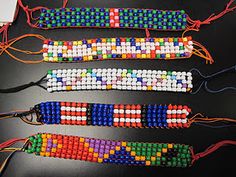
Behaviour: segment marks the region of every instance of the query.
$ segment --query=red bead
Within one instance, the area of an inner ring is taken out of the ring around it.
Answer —
[[[171,108],[173,108],[171,104],[169,106],[168,104],[168,109],[171,110],[173,109]]]

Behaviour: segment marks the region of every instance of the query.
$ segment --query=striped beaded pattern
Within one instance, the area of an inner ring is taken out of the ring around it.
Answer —
[[[85,103],[66,102],[44,102],[35,106],[35,109],[38,116],[38,121],[47,124],[79,125],[104,126],[124,127],[145,128],[185,128],[189,127],[188,120],[188,116],[191,110],[188,106],[176,105],[161,105],[153,104],[155,105],[147,104],[149,105],[111,104]]]
[[[193,89],[192,80],[192,73],[190,72],[163,71],[159,70],[143,70],[121,69],[113,69],[109,68],[107,69],[61,69],[49,70],[47,76],[47,89],[49,92],[62,91],[90,90],[127,90],[160,91],[185,92],[189,92]]]
[[[176,31],[185,30],[187,26],[187,15],[184,10],[177,10],[175,11],[165,10],[143,9],[125,8],[58,8],[54,9],[42,9],[41,14],[38,21],[38,28],[44,28],[49,29],[54,28],[77,27],[86,27],[109,28],[123,28],[146,29],[157,30]]]
[[[71,62],[92,61],[110,59],[168,59],[189,58],[192,54],[193,42],[191,37],[181,37],[177,38],[173,37],[167,38],[104,38],[92,39],[76,41],[59,41],[45,40],[43,47],[43,60],[46,62]]]
[[[187,167],[191,165],[192,156],[191,155],[191,148],[187,145],[168,143],[147,143],[131,142],[123,141],[103,140],[99,139],[87,138],[75,136],[69,136],[53,134],[43,133],[44,134],[39,134],[29,137],[30,145],[24,150],[29,153],[33,153],[40,156],[62,158],[95,162],[102,163],[121,164],[132,165],[149,166],[172,167]]]

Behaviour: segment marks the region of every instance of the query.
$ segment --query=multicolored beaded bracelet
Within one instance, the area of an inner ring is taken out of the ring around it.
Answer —
[[[4,143],[0,144],[0,152],[7,152],[11,151],[13,153],[17,151],[22,151],[39,156],[61,158],[94,162],[116,164],[121,164],[135,166],[146,166],[169,167],[189,167],[197,160],[215,151],[219,148],[225,145],[236,145],[236,141],[226,140],[215,144],[211,146],[203,152],[195,154],[191,146],[182,144],[166,143],[145,143],[137,142],[119,141],[90,138],[47,133],[39,133],[24,139],[16,139],[10,140]],[[23,148],[8,148],[17,142],[21,142],[21,141],[25,142]],[[8,158],[5,162],[7,162]]]
[[[134,59],[169,60],[190,58],[193,54],[198,56],[206,60],[206,63],[213,63],[214,61],[212,57],[205,47],[199,43],[193,40],[191,36],[181,37],[152,38],[151,37],[147,38],[125,37],[107,38],[87,39],[72,41],[60,41],[48,39],[40,35],[36,34],[25,34],[15,39],[9,40],[9,44],[0,44],[0,55],[6,53],[16,60],[25,63],[55,62],[83,62],[92,61],[122,59]],[[12,47],[14,43],[26,37],[34,37],[38,39],[43,40],[43,45],[41,50],[37,52],[26,51]],[[34,60],[22,60],[18,58],[9,51],[9,49],[18,52],[29,54],[43,54],[43,60],[36,61]]]
[[[16,111],[5,113],[0,113],[0,120],[17,117],[21,118],[26,123],[34,125],[44,125],[42,124],[53,125],[57,124],[64,125],[71,125],[94,126],[122,127],[133,128],[160,128],[164,129],[177,128],[189,128],[194,123],[196,124],[210,127],[211,125],[206,125],[207,123],[220,122],[236,123],[236,120],[231,118],[208,118],[199,113],[193,115],[190,108],[186,105],[146,104],[110,104],[92,103],[70,102],[48,101],[36,105],[29,110],[21,111]],[[215,128],[234,126],[234,124],[212,125]]]
[[[208,88],[208,83],[209,79],[217,76],[227,72],[236,72],[236,66],[233,66],[208,76],[204,76],[200,71],[196,69],[192,69],[188,72],[182,71],[148,70],[124,69],[109,68],[99,69],[101,68],[93,69],[59,69],[49,70],[46,76],[42,77],[39,81],[12,88],[6,89],[0,89],[0,93],[8,93],[17,92],[25,89],[32,86],[38,86],[50,92],[72,91],[87,90],[115,90],[150,91],[157,91],[180,92],[188,92],[193,94],[197,93],[204,85],[205,90],[212,93],[217,93],[226,90],[236,90],[236,87],[227,87],[217,90],[213,90]],[[196,73],[198,74],[194,77],[201,77],[197,79],[200,84],[196,84],[194,91],[193,90],[193,78],[192,73]],[[46,87],[43,86],[44,83],[46,83]]]
[[[19,5],[25,12],[27,16],[27,22],[31,27],[43,29],[65,28],[72,27],[77,27],[84,28],[82,27],[99,28],[120,28],[143,29],[155,30],[168,31],[179,31],[195,29],[199,29],[201,25],[205,24],[209,24],[213,21],[223,16],[227,13],[234,10],[236,6],[230,7],[234,0],[230,0],[226,7],[224,11],[223,11],[217,15],[213,14],[210,17],[203,21],[197,20],[193,20],[188,16],[184,10],[159,10],[153,9],[131,8],[95,8],[91,7],[83,8],[84,7],[78,8],[73,7],[71,8],[66,8],[67,1],[63,3],[63,8],[53,8],[49,9],[45,7],[37,7],[33,9],[29,9],[28,6],[23,6],[22,0],[18,0]],[[35,19],[35,24],[31,23],[32,13],[40,9],[40,16]]]

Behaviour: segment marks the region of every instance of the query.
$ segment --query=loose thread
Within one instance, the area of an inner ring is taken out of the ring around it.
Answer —
[[[188,15],[187,20],[190,25],[190,26],[187,27],[187,29],[192,30],[199,30],[201,26],[202,25],[211,24],[211,22],[216,20],[220,18],[226,14],[236,9],[236,6],[230,7],[234,1],[235,0],[230,0],[226,6],[225,10],[224,10],[218,14],[216,16],[214,13],[209,16],[208,18],[203,21],[197,20],[192,20]]]
[[[24,110],[14,111],[7,113],[0,113],[0,120],[15,118],[19,118],[24,122],[31,125],[43,125],[43,123],[42,122],[38,122],[37,119],[36,117],[36,121],[37,122],[33,122],[34,116],[33,118],[33,113],[34,115],[35,113],[37,118],[37,115],[34,109],[30,109],[32,110]],[[30,114],[30,119],[26,116],[29,116]]]
[[[43,51],[43,49],[42,49],[38,51],[30,51],[26,50],[18,49],[14,47],[12,47],[13,44],[25,38],[32,37],[39,39],[43,41],[47,39],[41,35],[37,34],[26,34],[19,37],[9,40],[8,43],[0,43],[0,56],[4,53],[6,53],[15,60],[26,64],[34,64],[43,62],[43,60],[35,61],[29,61],[23,60],[17,57],[7,50],[9,49],[22,53],[34,55],[41,54]]]
[[[147,38],[150,38],[150,33],[148,29],[146,27],[145,29],[145,33]]]
[[[66,8],[66,6],[68,2],[68,0],[63,0],[63,6],[61,7]]]
[[[236,65],[230,67],[217,72],[210,75],[208,75],[206,76],[201,73],[198,69],[194,68],[190,70],[191,73],[195,72],[200,76],[202,77],[202,81],[201,83],[196,90],[197,91],[191,92],[191,94],[195,94],[199,92],[202,87],[204,86],[205,90],[210,93],[218,93],[228,90],[235,90],[236,92],[236,87],[224,87],[220,89],[216,90],[213,90],[208,87],[208,81],[213,78],[218,76],[224,73],[231,72],[231,71],[236,72]]]
[[[13,93],[18,92],[33,86],[37,86],[42,88],[46,90],[47,90],[46,87],[42,86],[41,84],[45,83],[46,82],[45,77],[46,79],[46,75],[39,80],[35,82],[30,82],[30,83],[15,87],[4,89],[0,89],[0,93]]]
[[[212,153],[221,147],[225,146],[226,145],[236,145],[236,141],[229,140],[226,140],[219,142],[208,147],[204,152],[199,152],[201,153],[194,154],[193,150],[191,151],[192,155],[192,164],[200,158],[202,158]]]
[[[0,176],[1,176],[9,161],[15,153],[16,152],[21,151],[23,150],[25,145],[27,144],[28,140],[28,138],[21,139],[15,138],[13,139],[12,139],[0,144],[0,152],[11,152],[8,156],[3,162],[0,166]],[[9,147],[12,145],[18,142],[24,142],[23,146],[21,147],[23,148],[19,148]]]

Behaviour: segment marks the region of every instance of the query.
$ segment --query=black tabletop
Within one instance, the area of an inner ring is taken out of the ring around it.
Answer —
[[[121,68],[144,69],[189,70],[194,67],[199,69],[203,74],[210,74],[235,64],[235,43],[234,39],[236,27],[236,15],[233,11],[210,25],[202,26],[199,32],[189,32],[188,35],[192,35],[194,39],[204,45],[210,52],[215,61],[212,65],[206,65],[204,59],[192,55],[191,59],[170,61],[133,60],[125,61],[106,61],[64,64],[52,64],[48,63],[34,64],[23,64],[13,60],[7,55],[0,56],[0,88],[15,86],[37,80],[45,74],[48,69],[59,68]],[[99,164],[89,162],[41,157],[24,153],[16,153],[2,176],[16,176],[20,177],[25,176],[43,177],[50,176],[126,176],[180,176],[184,177],[195,176],[234,176],[236,153],[236,147],[229,146],[222,148],[206,157],[199,160],[191,168],[134,167],[122,165]],[[115,91],[86,91],[55,93],[49,93],[37,87],[32,87],[18,93],[10,94],[0,94],[0,112],[4,112],[17,109],[28,109],[40,102],[53,100],[64,101],[107,103],[152,104],[185,104],[190,106],[195,113],[200,112],[210,117],[236,117],[235,108],[236,101],[235,94],[231,91],[215,94],[208,93],[203,90],[195,95],[184,93],[147,92]],[[236,132],[235,127],[217,129],[194,125],[187,129],[164,130],[160,129],[131,129],[102,127],[58,126],[51,125],[35,126],[28,125],[18,119],[1,120],[0,129],[0,143],[15,137],[25,137],[38,132],[48,132],[108,139],[149,142],[166,142],[183,143],[192,145],[196,153],[202,151],[212,144],[225,139],[236,140]],[[185,1],[167,0],[151,0],[147,1],[141,0],[134,1],[130,0],[123,1],[119,0],[81,1],[74,1],[70,0],[67,7],[122,7],[168,9],[184,9],[192,19],[204,19],[214,12],[221,12],[229,0],[216,1],[212,0]],[[145,30],[115,29],[63,29],[47,30],[33,29],[26,24],[26,17],[24,12],[20,10],[19,16],[10,28],[8,37],[12,38],[27,33],[34,33],[41,34],[47,38],[59,40],[77,40],[85,38],[112,37],[132,36],[137,37],[145,37]],[[14,45],[19,48],[36,51],[42,47],[42,42],[34,39],[26,39],[19,42]],[[219,88],[227,85],[235,85],[235,79],[232,75],[221,76],[211,81],[211,88]],[[32,8],[40,5],[48,7],[62,7],[62,1],[34,1],[27,0],[23,2]],[[181,36],[181,32],[166,32],[150,31],[153,37]],[[34,56],[18,55],[24,59],[42,59],[42,55]],[[1,161],[8,155],[1,153]]]

